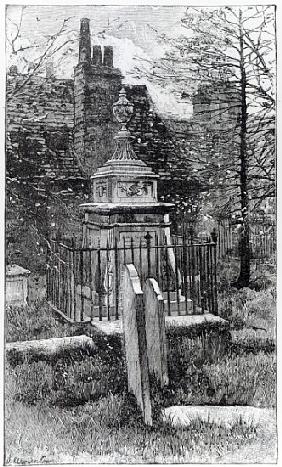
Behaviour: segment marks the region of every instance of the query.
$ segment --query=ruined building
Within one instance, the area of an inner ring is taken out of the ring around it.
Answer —
[[[117,100],[122,84],[122,73],[114,67],[114,52],[112,47],[91,46],[89,19],[82,19],[80,27],[79,60],[74,72],[74,79],[56,79],[52,65],[47,64],[45,77],[36,75],[32,71],[28,74],[19,74],[15,66],[11,67],[7,76],[6,95],[6,183],[7,191],[6,202],[7,241],[11,246],[11,251],[15,251],[15,245],[21,243],[25,235],[29,242],[31,226],[35,226],[34,231],[44,231],[44,236],[59,229],[66,233],[75,231],[75,219],[70,220],[69,212],[78,216],[78,204],[86,200],[89,189],[89,177],[112,155],[114,148],[114,135],[117,129],[112,113],[112,105]],[[129,126],[135,152],[152,167],[154,171],[160,174],[163,184],[167,183],[166,169],[168,160],[172,158],[175,151],[169,132],[165,124],[155,111],[145,85],[131,86],[125,85],[127,96],[134,106],[134,113]],[[41,241],[38,236],[36,245]]]
[[[89,19],[81,19],[79,50],[79,60],[74,72],[74,79],[56,79],[51,68],[47,63],[46,78],[34,75],[19,75],[13,66],[7,77],[7,167],[10,174],[16,152],[27,146],[28,156],[38,170],[33,173],[36,179],[49,176],[58,183],[65,181],[74,183],[78,180],[86,179],[109,158],[114,149],[113,137],[117,129],[117,124],[113,120],[112,105],[118,98],[118,94],[122,86],[122,75],[119,69],[114,67],[114,52],[112,47],[91,46]],[[174,151],[167,128],[159,116],[154,112],[152,102],[144,85],[125,86],[128,99],[134,104],[134,113],[130,126],[135,151],[158,172],[163,172],[168,159]]]
[[[6,211],[7,227],[11,232],[7,237],[13,246],[17,232],[29,231],[32,221],[39,230],[45,225],[47,233],[60,229],[65,233],[75,231],[75,220],[70,218],[69,213],[78,214],[77,206],[88,198],[90,176],[109,159],[114,150],[114,136],[118,130],[112,114],[113,103],[117,101],[123,78],[121,71],[114,66],[114,49],[110,46],[103,47],[91,44],[89,19],[83,18],[80,24],[79,59],[74,71],[74,79],[56,79],[51,63],[46,65],[46,77],[39,76],[35,73],[19,74],[14,65],[7,74],[6,129],[7,207]],[[194,114],[190,122],[177,122],[162,119],[156,112],[145,85],[125,85],[126,95],[134,106],[134,112],[128,127],[132,136],[132,142],[135,153],[159,174],[159,196],[165,195],[167,201],[175,201],[170,195],[188,190],[194,193],[201,188],[192,176],[188,181],[181,158],[190,154],[189,140],[198,139],[203,127],[210,126],[211,116],[205,111],[207,106],[218,106],[217,94],[206,89],[200,89],[193,102]],[[225,103],[229,117],[234,122],[237,118],[235,107],[228,110],[230,94]],[[204,140],[202,154],[210,157],[210,148],[213,142]],[[224,124],[220,120],[219,128]],[[24,236],[20,233],[20,242]]]

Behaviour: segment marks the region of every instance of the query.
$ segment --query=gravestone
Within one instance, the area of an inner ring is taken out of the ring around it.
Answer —
[[[162,387],[168,384],[167,350],[166,343],[165,327],[164,304],[164,300],[156,280],[152,278],[148,278],[144,287],[144,300],[145,310],[146,328],[147,344],[148,356],[149,372],[156,377]]]
[[[30,271],[18,265],[10,265],[6,267],[6,304],[8,305],[23,306],[27,305],[28,293],[28,276],[30,275]]]
[[[143,295],[139,278],[135,267],[131,264],[124,266],[123,295],[123,323],[125,350],[128,376],[128,391],[135,395],[137,403],[141,410],[146,424],[152,425],[152,411],[150,395],[149,372],[147,349],[146,330],[145,313],[143,299]]]

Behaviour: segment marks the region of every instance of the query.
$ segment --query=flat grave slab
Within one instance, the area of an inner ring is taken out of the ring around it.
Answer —
[[[183,327],[187,328],[207,323],[213,324],[214,323],[220,323],[228,328],[228,322],[221,317],[208,313],[201,315],[173,316],[165,316],[165,324],[166,328],[173,327]],[[101,321],[99,321],[99,318],[95,318],[90,322],[96,329],[108,335],[117,334],[122,334],[123,331],[122,326],[122,320],[114,320],[109,321],[105,318]]]
[[[233,425],[241,421],[249,426],[252,424],[255,426],[267,426],[275,431],[276,418],[274,409],[269,409],[250,406],[173,406],[163,409],[163,421],[170,423],[173,427],[188,427],[194,420],[199,420],[225,426],[227,428],[232,428]]]

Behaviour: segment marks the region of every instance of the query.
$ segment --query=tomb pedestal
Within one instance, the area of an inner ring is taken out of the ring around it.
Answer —
[[[19,306],[23,306],[27,305],[28,297],[28,278],[30,274],[30,271],[20,266],[16,265],[11,265],[6,267],[6,304],[9,305]]]
[[[83,248],[100,248],[100,258],[92,257],[92,270],[98,270],[99,278],[102,274],[107,278],[104,287],[110,306],[114,305],[116,298],[116,270],[117,264],[134,264],[143,283],[148,276],[158,279],[164,274],[162,267],[166,259],[166,274],[168,269],[171,279],[167,283],[174,284],[174,269],[172,248],[168,253],[168,258],[159,257],[166,254],[159,246],[164,245],[170,245],[170,229],[169,212],[174,208],[174,204],[158,202],[157,187],[158,176],[142,161],[137,158],[130,143],[130,135],[125,126],[133,111],[131,104],[126,99],[124,90],[121,90],[119,101],[114,105],[114,115],[123,126],[115,138],[116,142],[116,149],[111,159],[99,169],[92,177],[92,202],[80,205],[84,212],[83,233]],[[100,265],[94,262],[100,260]]]

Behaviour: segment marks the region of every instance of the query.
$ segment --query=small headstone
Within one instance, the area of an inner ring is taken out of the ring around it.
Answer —
[[[147,343],[149,370],[150,374],[154,374],[157,379],[160,383],[162,387],[168,384],[167,350],[166,343],[165,327],[164,304],[164,300],[156,280],[150,277],[146,282],[144,289],[144,299],[145,309],[146,325]]]
[[[143,294],[138,274],[133,264],[125,265],[124,271],[123,294],[123,324],[125,349],[128,378],[128,391],[134,394],[143,414],[145,423],[152,426],[152,412],[150,395],[149,374],[147,349],[146,332],[145,315],[143,299]]]
[[[6,268],[6,304],[10,305],[14,305],[18,306],[27,305],[28,291],[28,276],[30,275],[30,271],[20,266],[16,265],[8,265]]]

